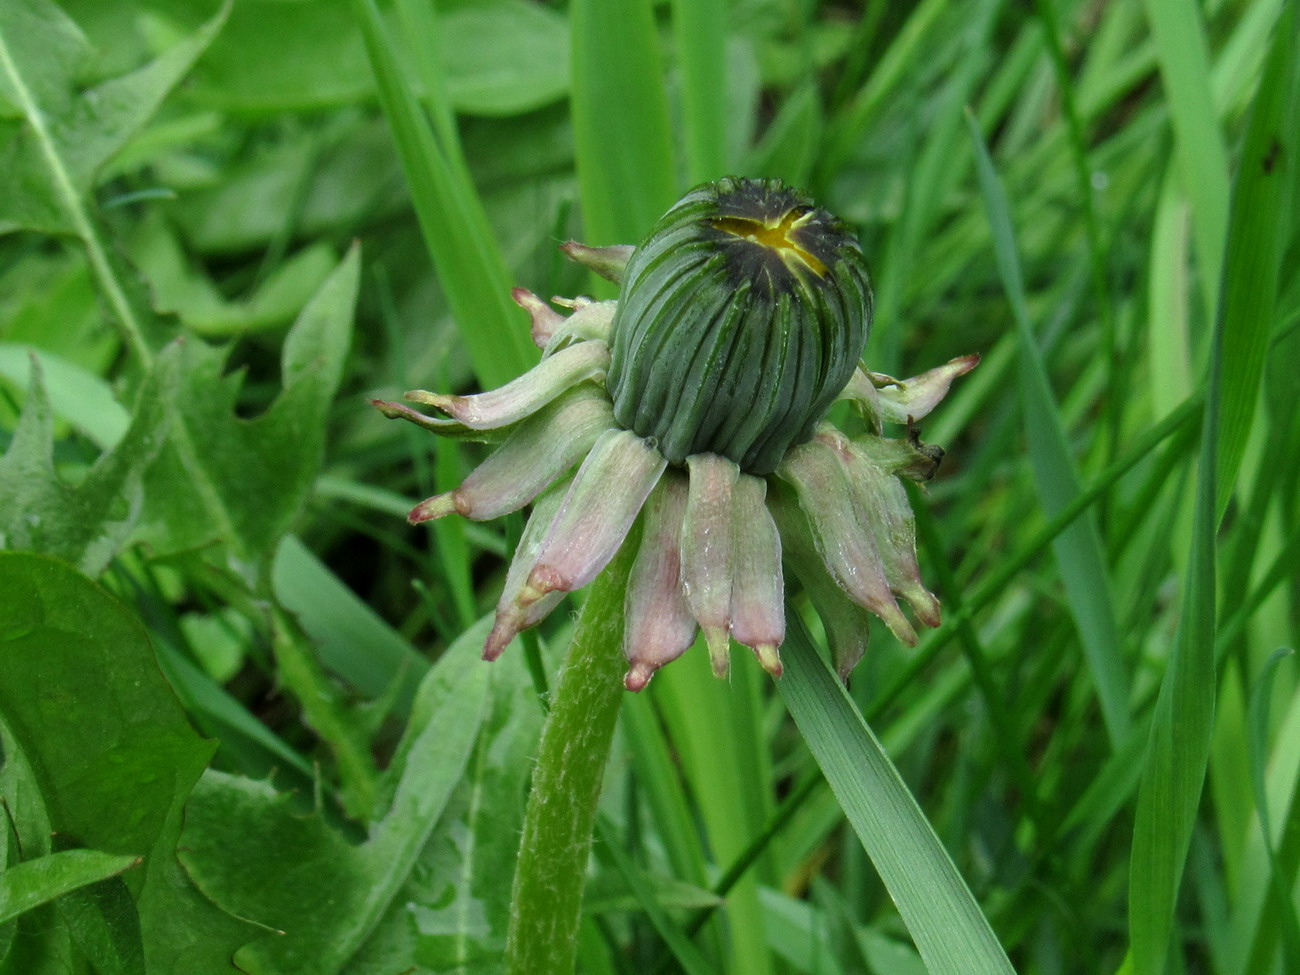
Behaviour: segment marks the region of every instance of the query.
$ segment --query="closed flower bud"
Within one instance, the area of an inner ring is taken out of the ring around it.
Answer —
[[[778,180],[725,179],[693,189],[662,217],[628,262],[612,327],[612,355],[608,379],[616,419],[623,427],[655,441],[670,463],[681,465],[692,454],[713,453],[728,458],[750,475],[773,473],[790,447],[807,440],[856,369],[870,328],[871,297],[865,261],[856,239],[839,219]]]
[[[564,595],[590,582],[623,544],[637,544],[625,600],[626,687],[642,690],[658,668],[685,652],[702,629],[714,671],[726,675],[732,641],[748,646],[766,672],[780,676],[787,564],[823,615],[836,669],[845,677],[866,649],[869,614],[877,615],[904,644],[919,639],[905,606],[923,627],[940,624],[939,603],[919,579],[911,512],[900,478],[932,478],[943,451],[920,441],[916,423],[940,402],[954,379],[976,367],[978,356],[965,356],[904,381],[858,368],[872,317],[866,264],[856,240],[840,220],[778,180],[729,179],[695,188],[664,215],[639,247],[563,245],[569,257],[622,286],[618,303],[554,298],[567,317],[527,290],[513,291],[544,354],[535,369],[498,389],[463,396],[411,390],[406,399],[441,412],[431,416],[400,403],[375,401],[381,412],[443,435],[501,443],[499,449],[457,488],[419,503],[408,518],[417,523],[457,514],[482,520],[534,504],[506,579],[483,655],[496,658],[520,630],[539,623]],[[852,437],[823,422],[836,398],[847,400],[865,432]],[[905,440],[883,437],[888,424],[906,426]]]

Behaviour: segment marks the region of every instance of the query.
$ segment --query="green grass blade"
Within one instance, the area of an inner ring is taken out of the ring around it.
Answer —
[[[395,683],[401,686],[395,706],[400,715],[408,714],[420,681],[430,666],[414,647],[371,609],[298,539],[290,534],[279,545],[272,568],[272,586],[277,600],[296,617],[297,621],[315,642],[322,664],[370,699],[380,699]]]
[[[1274,322],[1281,267],[1291,211],[1300,198],[1295,186],[1300,169],[1296,157],[1300,150],[1300,72],[1296,60],[1298,42],[1296,4],[1287,5],[1278,22],[1270,54],[1251,113],[1236,184],[1228,234],[1229,255],[1222,300],[1223,332],[1223,370],[1221,446],[1218,461],[1218,518],[1222,516],[1230,498],[1251,430]]]
[[[572,113],[577,166],[586,242],[595,245],[637,243],[676,198],[677,182],[659,40],[649,0],[574,0],[570,7],[572,39]]]
[[[727,86],[726,31],[729,4],[724,0],[673,0],[674,37],[681,76],[682,105],[687,177],[691,185],[728,175],[726,143],[728,101],[726,97]]]
[[[716,861],[726,864],[743,854],[750,839],[761,830],[773,791],[770,763],[761,742],[761,700],[756,682],[756,668],[744,667],[753,661],[736,661],[730,683],[719,682],[711,674],[702,638],[672,667],[655,676],[654,697],[664,714],[689,792],[695,797],[702,829]],[[762,909],[758,898],[759,876],[751,870],[730,891],[723,911],[733,932],[762,929]],[[763,939],[733,936],[730,940],[731,969],[757,975],[772,971],[771,955]]]
[[[978,905],[899,774],[828,665],[820,658],[798,614],[787,608],[788,632],[783,651],[786,673],[777,686],[804,737],[903,918],[931,975],[1006,975],[1014,970]]]
[[[501,386],[528,369],[539,358],[531,343],[524,315],[510,300],[511,276],[475,190],[456,162],[455,148],[440,146],[415,94],[418,79],[407,76],[375,0],[354,0],[354,8],[376,79],[380,101],[391,126],[424,239],[478,379],[485,388]]]
[[[950,6],[949,0],[926,0],[914,8],[906,23],[879,59],[874,70],[848,107],[843,118],[835,128],[835,136],[829,139],[826,153],[820,163],[818,180],[828,181],[852,152],[856,143],[867,136],[888,104],[888,100],[918,61],[926,57],[928,52],[924,46],[933,28]]]
[[[1199,6],[1179,0],[1146,0],[1145,5],[1155,43],[1162,80],[1168,99],[1175,139],[1175,156],[1192,209],[1193,232],[1196,243],[1202,295],[1207,309],[1216,308],[1228,222],[1229,198],[1229,168],[1227,152],[1216,113],[1211,84],[1209,54]]]
[[[1046,513],[1051,517],[1065,508],[1083,492],[1042,357],[1030,325],[1009,206],[974,117],[967,118],[975,148],[977,169],[992,232],[999,270],[1020,339],[1020,382],[1022,406],[1036,485]],[[1094,519],[1085,513],[1052,543],[1056,561],[1096,688],[1111,745],[1124,741],[1129,729],[1128,681],[1100,537]]]
[[[1216,560],[1215,553],[1217,448],[1224,320],[1220,313],[1213,336],[1193,514],[1191,551],[1184,581],[1178,631],[1156,702],[1145,769],[1139,786],[1129,878],[1130,951],[1124,969],[1138,975],[1159,975],[1165,968],[1173,932],[1176,903],[1202,791],[1211,746],[1215,697]]]
[[[1277,650],[1270,656],[1251,692],[1248,710],[1249,732],[1249,761],[1253,796],[1263,838],[1269,872],[1269,881],[1274,897],[1274,909],[1279,917],[1284,949],[1292,970],[1300,963],[1300,926],[1286,873],[1280,860],[1273,837],[1266,783],[1271,694],[1278,666],[1282,659],[1295,654],[1294,648],[1284,647]]]

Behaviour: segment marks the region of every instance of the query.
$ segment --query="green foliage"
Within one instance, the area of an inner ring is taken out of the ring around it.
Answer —
[[[21,917],[2,969],[15,972],[58,971],[52,957],[75,958],[97,943],[82,938],[107,924],[124,897],[135,903],[134,942],[119,946],[122,956],[142,955],[151,970],[174,971],[182,958],[194,970],[216,971],[252,930],[205,899],[184,876],[175,858],[184,802],[212,754],[212,745],[198,738],[155,664],[147,633],[130,610],[98,586],[55,559],[27,553],[0,554],[0,644],[4,678],[0,683],[0,712],[6,768],[4,796],[10,819],[11,862],[38,863],[50,856],[51,835],[66,847],[99,852],[96,877],[94,858],[81,857],[81,884],[113,875],[143,856],[144,865],[126,876],[126,887],[111,886],[96,898],[56,902]]]
[[[575,617],[562,609],[491,666],[476,659],[519,523],[404,525],[414,502],[455,486],[484,450],[387,423],[366,405],[415,386],[466,392],[507,382],[537,359],[509,290],[614,296],[555,252],[563,239],[633,243],[692,182],[729,173],[791,179],[858,229],[878,297],[867,365],[902,376],[972,351],[983,357],[921,431],[949,451],[938,478],[916,497],[923,577],[944,602],[944,624],[907,652],[861,614],[818,620],[807,593],[792,592],[785,675],[775,684],[738,654],[730,683],[715,681],[698,646],[620,708],[588,860],[579,823],[575,862],[590,873],[576,944],[581,973],[936,973],[1284,975],[1300,965],[1300,673],[1283,653],[1300,631],[1300,427],[1293,367],[1299,356],[1300,18],[1289,0],[915,4],[596,0],[0,0],[0,975],[504,973],[513,876],[543,721]],[[847,691],[822,664],[825,642],[876,630]],[[601,592],[588,614],[616,621],[618,593]]]

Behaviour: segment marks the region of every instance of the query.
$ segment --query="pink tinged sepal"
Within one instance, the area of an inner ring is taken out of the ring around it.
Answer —
[[[907,646],[915,646],[917,639],[914,629],[899,607],[885,577],[884,568],[870,526],[861,516],[843,460],[837,451],[823,440],[815,438],[790,450],[777,474],[795,489],[800,506],[808,519],[815,545],[829,573],[850,598],[882,619],[897,638]]]
[[[621,283],[625,268],[634,250],[633,245],[615,245],[603,247],[591,247],[570,239],[559,248],[566,256],[602,277],[615,283]]]
[[[551,591],[574,591],[590,582],[617,552],[647,498],[668,465],[665,459],[651,443],[621,428],[602,433],[578,471],[549,530],[521,598],[538,598]]]
[[[521,509],[586,455],[601,433],[614,427],[611,405],[601,391],[590,385],[576,388],[516,426],[502,446],[469,475],[457,490],[423,501],[408,518],[413,523],[458,513],[474,520],[490,520]]]
[[[425,429],[443,436],[480,442],[499,442],[507,435],[501,430],[492,430],[480,431],[472,429],[453,419],[428,416],[406,405],[392,401],[372,399],[370,403],[389,419],[404,419]]]
[[[870,441],[850,441],[837,432],[826,436],[834,438],[834,446],[845,460],[860,515],[870,525],[884,568],[886,580],[895,594],[906,599],[921,622],[932,628],[941,625],[940,601],[922,585],[916,552],[914,517],[903,485],[899,479],[875,461],[864,446],[872,446]]]
[[[537,499],[508,570],[504,587],[497,606],[494,625],[486,640],[483,655],[486,660],[495,660],[520,631],[541,621],[560,600],[564,594],[558,593],[543,597],[534,595],[527,585],[528,579],[552,523],[561,508],[569,486],[566,482],[558,485]]]
[[[685,477],[675,471],[667,471],[646,504],[640,547],[630,575],[625,602],[624,652],[630,665],[623,682],[629,691],[641,691],[659,668],[683,654],[693,644],[697,626],[682,592],[680,540],[687,496]]]
[[[557,312],[541,298],[527,289],[516,287],[511,291],[511,296],[515,303],[528,312],[531,322],[531,338],[535,345],[544,349],[551,340],[557,329],[563,324],[565,317]]]
[[[688,456],[689,490],[681,537],[683,588],[692,613],[704,632],[715,674],[723,678],[728,675],[733,565],[733,534],[731,516],[733,492],[741,471],[736,463],[719,455],[704,453]]]
[[[785,639],[784,587],[780,536],[766,505],[767,483],[762,478],[741,474],[733,489],[732,520],[733,537],[732,548],[731,635],[739,643],[752,649],[765,669],[774,676],[781,676],[782,670],[778,649]]]
[[[771,493],[769,506],[780,532],[785,560],[810,598],[825,629],[834,667],[841,680],[847,681],[851,672],[868,650],[872,614],[852,600],[830,575],[816,549],[807,519],[790,490],[776,483]]]
[[[979,355],[967,355],[952,360],[944,365],[908,379],[900,381],[883,374],[865,372],[858,368],[841,397],[857,400],[882,421],[896,423],[918,421],[928,415],[945,396],[954,380],[972,371],[980,362]]]
[[[544,359],[534,368],[499,389],[467,396],[437,394],[422,390],[408,391],[404,397],[409,401],[434,406],[465,426],[476,430],[495,429],[515,423],[532,414],[570,387],[588,379],[603,378],[609,363],[609,348],[600,342],[584,342],[564,349]]]

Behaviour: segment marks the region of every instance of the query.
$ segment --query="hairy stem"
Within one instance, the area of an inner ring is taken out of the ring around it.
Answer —
[[[600,790],[623,692],[621,677],[626,665],[621,649],[624,592],[634,546],[626,545],[594,584],[581,613],[563,671],[551,699],[532,782],[513,887],[511,918],[506,950],[507,971],[513,975],[573,972],[581,902]]]

